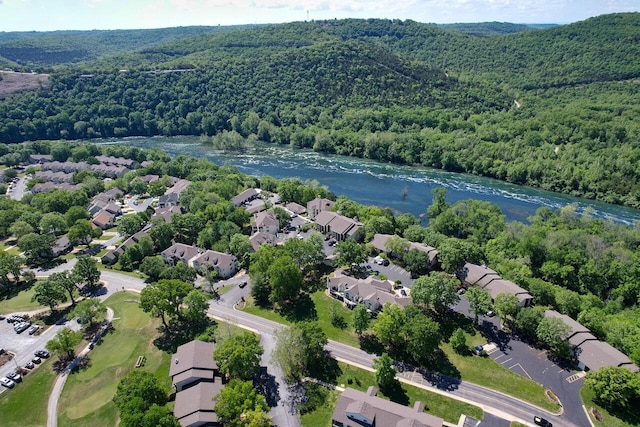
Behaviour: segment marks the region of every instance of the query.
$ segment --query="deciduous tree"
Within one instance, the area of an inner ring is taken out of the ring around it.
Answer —
[[[245,427],[242,414],[244,414],[252,411],[267,412],[269,409],[264,397],[256,392],[252,382],[233,379],[220,392],[214,399],[214,409],[219,421],[229,427]]]
[[[352,325],[357,335],[360,336],[368,329],[370,321],[370,315],[366,308],[363,304],[359,304],[353,309],[352,321]]]
[[[603,406],[610,409],[627,408],[631,402],[640,397],[640,380],[637,375],[627,369],[622,367],[609,366],[600,368],[596,371],[592,371],[588,373],[585,381],[585,386],[590,387],[595,393],[595,400]]]
[[[474,321],[477,325],[478,321],[478,317],[487,313],[492,308],[492,304],[491,297],[487,291],[481,288],[475,287],[470,287],[467,291],[465,295],[468,300],[470,305],[470,309],[474,314]]]
[[[220,366],[220,371],[226,375],[229,379],[239,379],[245,381],[252,380],[256,375],[260,367],[260,361],[264,350],[260,345],[257,337],[252,332],[244,332],[238,335],[225,339],[216,349],[213,356]]]
[[[73,268],[72,272],[73,280],[77,283],[81,284],[87,287],[88,289],[93,290],[99,287],[99,283],[101,274],[98,268],[96,260],[87,255],[82,255],[77,257],[77,261]]]
[[[448,274],[441,272],[432,272],[427,276],[422,276],[415,280],[411,289],[411,297],[414,304],[430,308],[441,314],[445,312],[450,307],[459,301],[459,297],[456,291],[457,280]]]
[[[70,360],[74,357],[76,348],[82,340],[82,336],[80,331],[73,331],[68,328],[63,328],[54,338],[47,342],[46,347],[48,350],[58,355],[61,359]]]
[[[395,377],[397,372],[393,365],[393,360],[387,353],[383,353],[379,358],[374,359],[373,366],[375,373],[376,381],[382,390],[388,389],[394,385],[396,381],[397,381]]]

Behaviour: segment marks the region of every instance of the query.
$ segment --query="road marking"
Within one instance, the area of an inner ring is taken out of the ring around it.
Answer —
[[[495,357],[494,360],[496,360],[496,361],[502,357],[506,356],[507,355],[503,353],[504,354],[500,354],[500,355]]]
[[[529,379],[533,379],[532,378],[520,363],[517,363],[508,368],[510,369],[510,370],[516,366],[520,368]]]
[[[586,372],[585,371],[581,371],[566,378],[566,381],[570,383],[572,383],[586,376]]]
[[[510,358],[502,362],[499,363],[502,364],[502,365],[512,360],[514,358]]]

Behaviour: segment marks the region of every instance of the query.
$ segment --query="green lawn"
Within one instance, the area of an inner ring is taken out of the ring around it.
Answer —
[[[16,385],[14,389],[8,390],[0,396],[0,424],[4,427],[46,426],[47,416],[47,409],[48,397],[53,386],[56,375],[51,369],[52,362],[53,358],[43,360],[43,363],[24,377],[22,383]]]
[[[344,307],[341,302],[326,296],[324,290],[315,292],[311,295],[311,299],[314,303],[315,315],[308,320],[317,320],[323,330],[329,339],[337,341],[353,346],[359,346],[359,342],[357,336],[350,325],[351,321],[352,311]],[[244,311],[264,318],[284,324],[290,325],[292,322],[283,316],[271,310],[261,308],[254,305],[249,297]],[[331,306],[333,306],[336,313],[344,319],[346,327],[342,329],[336,327],[332,325],[329,316]]]
[[[0,313],[4,314],[25,311],[29,311],[38,309],[43,307],[36,302],[31,302],[31,298],[34,294],[33,289],[30,289],[19,292],[15,297],[8,299],[4,300],[0,300]]]
[[[412,406],[417,400],[425,403],[425,412],[442,418],[446,421],[454,424],[458,423],[461,414],[465,414],[480,420],[483,418],[483,411],[478,407],[413,386],[401,383],[401,390],[398,396],[386,396],[378,389],[378,396],[386,399],[393,400],[405,405]],[[339,363],[341,374],[337,380],[337,384],[343,387],[350,387],[365,392],[369,386],[376,384],[374,373],[345,364]],[[302,427],[331,426],[331,418],[339,392],[329,392],[325,404],[320,405],[313,411],[301,416]]]
[[[584,405],[587,409],[592,423],[597,427],[625,427],[640,426],[640,408],[632,408],[632,410],[626,412],[622,412],[614,415],[594,402],[595,394],[592,388],[586,387],[582,387],[581,391],[581,395]],[[598,421],[591,413],[590,408],[594,408],[598,410],[602,416],[602,421]]]
[[[88,368],[70,376],[62,393],[58,420],[60,426],[115,426],[117,422],[118,412],[111,400],[115,393],[118,382],[135,368],[135,364],[139,356],[144,356],[146,361],[143,368],[154,373],[169,390],[170,384],[168,372],[170,355],[162,352],[153,346],[153,340],[158,334],[157,329],[159,322],[151,318],[138,307],[138,294],[126,292],[118,292],[106,300],[106,304],[114,310],[114,332],[105,336],[102,342],[90,354],[90,364]]]

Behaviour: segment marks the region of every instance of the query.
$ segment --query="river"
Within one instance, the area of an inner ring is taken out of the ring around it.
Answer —
[[[201,144],[198,137],[145,137],[108,140],[103,144],[123,144],[145,149],[158,147],[172,156],[183,154],[206,158],[217,164],[233,164],[244,173],[260,177],[266,175],[276,178],[299,178],[303,180],[314,179],[337,195],[344,195],[359,203],[390,208],[398,213],[408,212],[418,216],[424,214],[432,199],[431,190],[437,187],[445,187],[447,191],[447,200],[452,203],[464,199],[479,199],[498,205],[508,220],[526,221],[541,205],[557,209],[572,204],[576,204],[576,211],[581,212],[588,208],[592,211],[592,216],[630,225],[640,220],[640,210],[560,194],[528,187],[519,186],[492,179],[466,174],[453,173],[429,168],[396,165],[357,158],[320,153],[271,144],[259,143],[242,153],[222,152]]]

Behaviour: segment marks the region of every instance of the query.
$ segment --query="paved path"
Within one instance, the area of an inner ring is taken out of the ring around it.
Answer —
[[[58,404],[60,396],[69,374],[81,361],[92,348],[91,344],[87,344],[81,352],[76,357],[72,363],[57,377],[49,397],[47,409],[47,427],[57,427],[58,409]],[[113,319],[114,313],[111,308],[107,308],[107,320],[110,321]]]

